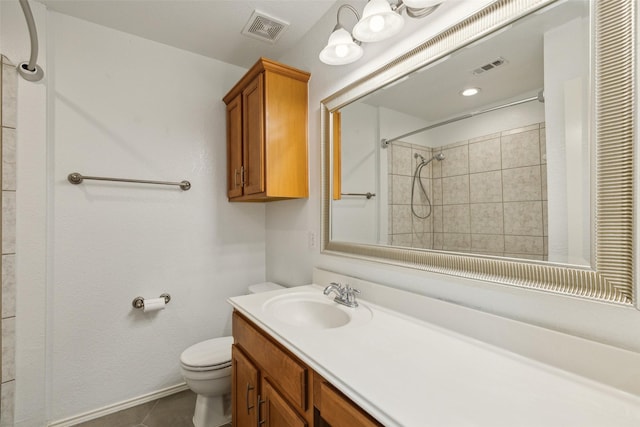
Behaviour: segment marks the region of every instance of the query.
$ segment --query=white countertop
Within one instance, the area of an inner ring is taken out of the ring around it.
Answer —
[[[315,284],[276,291],[230,298],[231,305],[250,319],[373,416],[386,426],[426,427],[431,426],[564,426],[640,427],[640,399],[635,396],[481,342],[434,325],[359,299],[361,307],[346,310],[371,310],[371,320],[339,328],[310,330],[289,325],[279,320],[263,308],[264,303],[275,296],[291,293],[309,292],[318,295],[323,289]]]

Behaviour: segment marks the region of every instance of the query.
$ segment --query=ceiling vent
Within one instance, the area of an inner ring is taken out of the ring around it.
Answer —
[[[498,57],[498,58],[492,61],[477,68],[472,71],[474,75],[479,75],[496,68],[506,64],[507,62],[504,58],[500,57]]]
[[[242,34],[264,41],[274,44],[282,35],[289,25],[289,23],[283,21],[265,14],[256,10],[255,9],[252,15],[242,31]]]

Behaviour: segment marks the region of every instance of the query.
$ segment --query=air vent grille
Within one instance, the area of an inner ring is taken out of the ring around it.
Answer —
[[[504,58],[500,57],[498,57],[498,58],[477,68],[472,71],[474,75],[479,75],[486,72],[494,69],[501,66],[505,65],[507,62]]]
[[[275,43],[282,35],[290,23],[272,17],[258,11],[254,11],[252,15],[242,31],[242,34],[264,41],[271,43]]]

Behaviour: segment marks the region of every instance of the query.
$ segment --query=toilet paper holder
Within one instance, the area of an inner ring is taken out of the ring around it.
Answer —
[[[137,309],[143,309],[144,307],[144,298],[140,296],[137,297],[132,300],[132,306]],[[160,294],[160,298],[164,298],[165,302],[166,305],[170,302],[171,298],[170,294],[166,293]]]

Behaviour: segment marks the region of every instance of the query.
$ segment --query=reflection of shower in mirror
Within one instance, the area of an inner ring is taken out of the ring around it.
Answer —
[[[439,153],[427,160],[420,154],[416,152],[414,155],[415,159],[420,159],[420,161],[417,165],[413,175],[411,191],[411,211],[414,216],[420,219],[427,219],[432,213],[432,206],[431,201],[428,195],[421,178],[421,174],[424,167],[434,160],[442,161],[445,157],[443,153]],[[428,210],[426,214],[422,215],[416,212],[415,200],[416,190],[416,183],[417,183],[420,191],[418,195],[426,201],[426,205]]]

